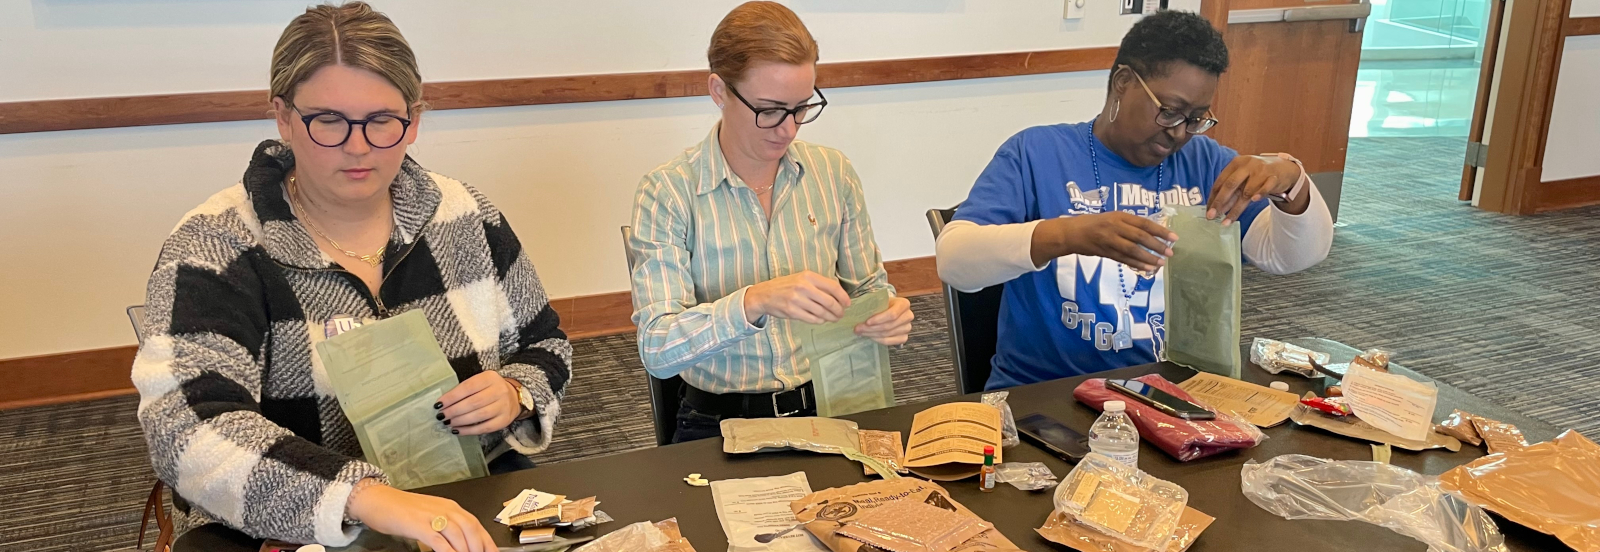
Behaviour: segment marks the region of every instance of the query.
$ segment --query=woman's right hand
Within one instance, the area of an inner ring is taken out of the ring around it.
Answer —
[[[402,491],[385,485],[375,485],[357,489],[351,496],[347,508],[350,517],[383,534],[416,540],[438,552],[494,552],[498,549],[492,538],[475,517],[452,500]],[[442,515],[447,525],[443,531],[435,531],[433,525],[434,519]]]
[[[1122,263],[1134,269],[1153,272],[1166,263],[1166,258],[1172,255],[1171,247],[1160,240],[1176,241],[1177,235],[1155,221],[1122,211],[1072,216],[1045,220],[1036,227],[1032,255],[1036,267],[1051,259],[1072,254],[1095,256]]]
[[[752,285],[745,292],[743,307],[748,320],[754,321],[766,315],[816,324],[840,320],[850,303],[850,298],[837,281],[808,270]]]

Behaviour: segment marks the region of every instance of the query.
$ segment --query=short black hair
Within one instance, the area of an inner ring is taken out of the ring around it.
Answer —
[[[1223,36],[1208,20],[1194,13],[1174,10],[1162,10],[1145,17],[1131,28],[1121,41],[1111,76],[1116,76],[1115,66],[1128,65],[1146,79],[1160,78],[1169,75],[1172,62],[1179,61],[1191,64],[1214,75],[1220,75],[1227,70],[1229,63],[1228,51]]]

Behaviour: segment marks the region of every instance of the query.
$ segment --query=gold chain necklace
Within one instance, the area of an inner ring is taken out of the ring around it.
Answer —
[[[374,267],[380,266],[384,259],[387,243],[381,246],[375,253],[364,255],[345,249],[336,241],[320,230],[316,224],[310,220],[309,211],[302,206],[298,199],[298,189],[296,177],[290,175],[288,179],[290,200],[295,208],[305,215],[299,219],[318,236],[324,239],[346,256],[360,260]]]

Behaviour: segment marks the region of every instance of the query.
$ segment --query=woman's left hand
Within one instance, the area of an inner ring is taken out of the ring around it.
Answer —
[[[886,346],[895,346],[905,343],[908,339],[914,315],[910,309],[910,304],[908,299],[901,297],[891,297],[887,309],[873,316],[855,328],[856,335],[866,337]]]
[[[521,411],[518,391],[508,379],[493,371],[485,371],[462,382],[442,396],[436,406],[442,416],[442,423],[450,427],[453,433],[464,435],[481,435],[503,430],[515,420]]]
[[[1217,178],[1211,191],[1207,214],[1207,218],[1223,217],[1224,226],[1237,220],[1244,212],[1248,205],[1268,195],[1287,193],[1298,181],[1301,173],[1300,166],[1291,161],[1274,156],[1240,155],[1227,165]],[[1309,193],[1300,195],[1309,197]],[[1290,212],[1297,212],[1291,207]]]

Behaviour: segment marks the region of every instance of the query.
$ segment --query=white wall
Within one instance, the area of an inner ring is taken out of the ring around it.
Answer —
[[[1566,38],[1559,71],[1547,140],[1541,180],[1545,182],[1600,175],[1600,156],[1595,155],[1595,145],[1600,142],[1600,130],[1595,126],[1600,120],[1600,107],[1594,100],[1600,97],[1600,36],[1573,36]]]
[[[256,141],[275,135],[268,121],[0,135],[0,339],[0,359],[133,343],[121,307],[142,302],[144,282],[161,241],[182,213],[238,178]],[[703,138],[716,118],[707,98],[689,98],[431,112],[425,116],[420,140],[411,152],[426,166],[477,185],[509,215],[553,296],[564,297],[627,290],[617,227],[626,223],[638,176]],[[269,51],[280,29],[305,4],[272,0],[0,0],[0,101],[264,88]],[[957,203],[1002,140],[1028,125],[1089,119],[1102,102],[1105,72],[1081,73],[830,90],[830,110],[800,136],[850,154],[865,183],[879,243],[887,260],[933,254],[923,211]],[[418,51],[426,79],[443,80],[699,68],[710,31],[733,1],[625,2],[557,2],[479,1],[469,13],[455,3],[395,0],[375,2],[395,19]],[[820,42],[825,62],[1114,45],[1134,18],[1117,16],[1111,2],[1092,2],[1084,22],[1063,21],[1061,0],[791,0]]]
[[[1571,0],[1570,17],[1591,17],[1600,16],[1600,0]]]

